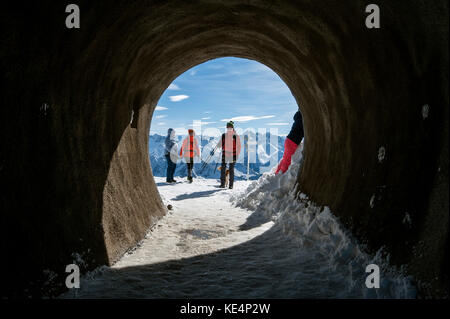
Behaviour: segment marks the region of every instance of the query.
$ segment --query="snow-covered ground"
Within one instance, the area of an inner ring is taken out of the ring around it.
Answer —
[[[164,177],[154,177],[165,205],[171,204],[174,208],[150,230],[144,241],[133,251],[127,254],[112,267],[102,267],[82,278],[81,288],[69,292],[61,297],[98,298],[408,298],[415,297],[416,291],[409,278],[389,266],[380,255],[369,256],[340,224],[328,208],[317,207],[303,195],[296,197],[294,189],[297,173],[300,166],[301,153],[299,149],[288,172],[282,175],[267,173],[255,182],[237,181],[233,190],[218,188],[219,182],[214,179],[196,178],[193,184],[188,184],[184,178],[177,178],[180,182],[176,184],[167,184]],[[366,266],[373,263],[381,267],[381,286],[378,290],[366,288]]]

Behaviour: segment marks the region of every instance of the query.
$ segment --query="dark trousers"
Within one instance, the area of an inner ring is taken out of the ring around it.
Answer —
[[[192,175],[193,163],[194,165],[193,161],[191,162],[187,162],[186,165],[187,163],[187,167],[188,179],[191,179],[192,177]]]
[[[233,186],[234,178],[234,168],[235,164],[236,163],[232,162],[227,164],[229,164],[229,187],[231,187]],[[222,161],[221,168],[221,185],[224,186],[225,186],[225,182],[226,166],[227,163],[224,161]]]
[[[170,155],[166,155],[167,165],[167,172],[166,176],[167,176],[166,180],[168,181],[172,181],[174,178],[174,174],[176,167],[176,163],[175,163],[171,160]]]

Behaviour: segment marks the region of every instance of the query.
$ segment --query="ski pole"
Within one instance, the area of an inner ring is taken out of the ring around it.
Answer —
[[[218,146],[218,144],[217,144],[214,149],[210,154],[206,160],[204,162],[201,168],[200,173],[201,174],[206,167],[209,162],[214,154]]]
[[[217,144],[212,152],[211,152],[206,161],[203,162],[206,164],[208,164],[210,160],[214,154],[218,146],[218,144]]]
[[[215,164],[214,174],[216,170],[219,162],[217,160],[216,166]],[[221,150],[221,154],[223,151],[224,150]],[[220,155],[219,158],[221,157]]]

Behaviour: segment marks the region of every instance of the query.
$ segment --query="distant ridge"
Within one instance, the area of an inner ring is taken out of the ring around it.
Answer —
[[[154,176],[165,177],[167,166],[164,154],[164,146],[165,136],[157,134],[151,134],[149,137],[149,156],[152,169]],[[270,166],[270,134],[268,131],[266,134],[265,150],[262,143],[257,149],[256,154],[250,154],[250,160],[256,159],[256,163],[250,163],[249,175],[249,179],[254,180],[259,178]],[[220,172],[216,167],[217,160],[219,160],[220,152],[216,152],[214,156],[204,170],[200,173],[203,162],[194,164],[194,176],[206,178],[220,179]],[[247,167],[247,147],[244,148],[244,136],[241,136],[242,148],[241,154],[242,160],[235,165],[235,180],[241,180],[246,179]],[[201,146],[202,160],[206,160],[209,156],[210,152],[217,141],[219,137],[201,136]],[[277,145],[272,145],[272,150],[277,150],[276,163],[283,157],[285,136],[276,136],[277,140]],[[187,177],[187,169],[184,160],[179,160],[175,172],[175,177]],[[183,135],[177,135],[178,146],[180,147],[185,136]],[[256,132],[256,140],[259,141],[262,135]],[[256,150],[256,146],[250,150]],[[200,144],[200,137],[197,136],[199,142]]]

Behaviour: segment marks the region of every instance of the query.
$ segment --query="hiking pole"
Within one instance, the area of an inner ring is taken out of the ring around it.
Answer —
[[[210,160],[213,155],[210,154],[205,161],[204,160],[201,168],[203,170],[206,166]]]
[[[208,157],[204,162],[204,163],[208,164],[210,160],[214,154],[217,148],[217,144],[216,146],[213,150]]]
[[[218,146],[218,144],[217,144],[214,149],[210,154],[206,161],[204,161],[204,162],[201,169],[200,174],[201,174],[206,167],[209,162],[214,154]]]
[[[216,166],[215,164],[214,175],[215,173],[219,162],[217,160]],[[222,150],[221,151],[222,153]],[[220,159],[220,156],[219,157]]]
[[[218,146],[217,144],[211,153],[210,151],[210,154],[206,162],[209,163],[209,162],[211,158],[214,154]]]
[[[206,167],[207,163],[205,161],[201,168],[199,174],[203,174],[202,173]]]
[[[207,164],[207,160],[208,161],[210,157],[209,157],[204,161],[203,162],[201,168],[202,171]]]
[[[211,160],[212,154],[211,157],[210,155],[206,161],[203,162],[205,163],[203,163],[200,171],[200,175],[206,167],[209,162],[210,158]]]

